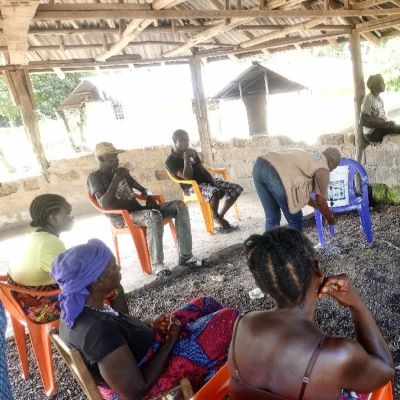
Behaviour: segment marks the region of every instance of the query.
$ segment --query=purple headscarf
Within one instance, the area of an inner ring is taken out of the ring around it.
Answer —
[[[83,310],[87,298],[90,294],[87,287],[99,277],[109,263],[113,255],[110,249],[101,241],[97,239],[90,239],[87,244],[79,245],[71,248],[62,253],[53,261],[50,273],[52,277],[59,285],[62,292],[59,296],[61,311],[61,318],[65,323],[67,327],[72,328],[75,320]]]

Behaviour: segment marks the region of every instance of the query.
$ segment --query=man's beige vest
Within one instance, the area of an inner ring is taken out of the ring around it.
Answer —
[[[317,152],[298,149],[293,149],[274,152],[270,152],[261,157],[270,163],[276,170],[283,184],[287,196],[289,212],[293,214],[301,210],[309,202],[311,194],[313,190],[313,176],[317,170],[323,168],[329,170],[327,161],[324,155]]]

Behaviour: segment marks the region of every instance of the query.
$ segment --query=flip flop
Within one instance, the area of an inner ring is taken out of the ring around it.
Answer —
[[[238,229],[239,229],[239,225],[229,225],[231,226],[227,228],[223,227],[217,227],[215,230],[216,232],[224,234],[229,233]]]

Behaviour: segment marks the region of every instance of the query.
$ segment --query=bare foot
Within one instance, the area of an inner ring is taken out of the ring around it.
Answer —
[[[228,229],[232,227],[231,226],[227,220],[222,217],[218,216],[213,218],[222,228]]]

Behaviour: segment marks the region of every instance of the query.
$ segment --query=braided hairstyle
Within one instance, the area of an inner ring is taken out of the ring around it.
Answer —
[[[32,202],[29,210],[32,221],[30,225],[33,227],[45,227],[49,224],[48,220],[51,215],[59,212],[62,207],[70,208],[71,207],[65,198],[59,195],[55,194],[44,194],[36,197]]]
[[[314,269],[314,263],[316,256],[312,243],[300,232],[289,228],[282,227],[266,232],[262,235],[255,234],[250,236],[244,243],[247,255],[249,268],[261,290],[271,295],[277,303],[278,307],[282,307],[300,304],[303,300],[311,281]]]

